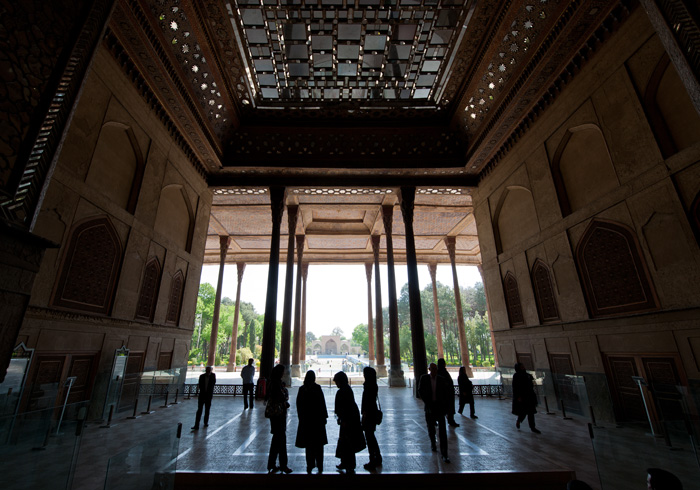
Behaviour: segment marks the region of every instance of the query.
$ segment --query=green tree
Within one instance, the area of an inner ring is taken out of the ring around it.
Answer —
[[[343,335],[343,331],[340,327],[336,327],[332,330],[331,335],[336,336],[340,336],[342,340],[343,339],[344,339]]]
[[[364,352],[369,352],[369,343],[368,326],[365,324],[358,324],[354,329],[352,335],[352,341],[357,344],[360,345]]]

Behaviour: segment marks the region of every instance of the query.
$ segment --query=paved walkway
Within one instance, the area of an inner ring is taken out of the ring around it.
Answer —
[[[569,468],[594,488],[599,488],[594,456],[585,420],[564,420],[558,415],[537,415],[537,423],[543,434],[533,434],[526,428],[516,431],[514,417],[510,413],[510,400],[476,396],[477,421],[457,414],[458,428],[448,428],[450,464],[443,463],[438,453],[431,452],[425,422],[422,402],[412,397],[412,388],[380,388],[380,399],[385,416],[382,425],[378,427],[377,436],[383,456],[383,464],[378,473],[454,473],[496,471],[537,471]],[[102,488],[109,458],[148,439],[165,440],[161,433],[174,430],[179,421],[184,428],[179,443],[178,470],[250,473],[265,473],[271,435],[262,403],[256,403],[254,410],[243,410],[242,396],[214,397],[209,427],[195,432],[190,431],[197,406],[196,399],[187,400],[169,408],[157,408],[154,413],[134,420],[116,419],[108,429],[100,428],[98,424],[88,424],[83,437],[73,487],[77,490],[92,490]],[[290,467],[296,472],[305,472],[304,450],[294,447],[297,425],[295,402],[297,388],[290,388],[291,409],[288,419],[287,444]],[[332,475],[338,462],[335,455],[338,427],[332,414],[327,425],[329,443],[325,448],[324,471]],[[331,415],[336,389],[324,386],[323,390]],[[361,467],[368,459],[366,450],[357,455],[359,473],[366,472]],[[362,387],[352,387],[359,405]],[[641,483],[628,488],[644,488]],[[644,482],[646,475],[640,474],[640,482]]]

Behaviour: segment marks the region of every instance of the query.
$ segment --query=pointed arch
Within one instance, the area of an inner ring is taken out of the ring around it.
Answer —
[[[561,209],[562,215],[566,216],[594,201],[618,187],[619,183],[605,139],[599,127],[594,124],[583,124],[567,130],[555,152],[552,162],[552,174]]]
[[[578,268],[590,313],[594,317],[605,316],[658,309],[658,301],[636,236],[630,228],[619,223],[594,218],[589,225],[580,240],[575,253]]]
[[[173,276],[168,297],[168,305],[166,317],[166,324],[178,325],[179,323],[184,285],[184,273],[179,269]]]
[[[161,277],[161,267],[157,258],[153,257],[146,263],[136,310],[135,318],[145,320],[152,322],[154,317]]]
[[[524,239],[538,233],[540,229],[533,197],[531,191],[525,187],[519,186],[507,186],[500,198],[494,214],[494,236],[496,243],[497,252],[500,253],[511,248]]]
[[[509,321],[511,326],[517,326],[524,325],[524,320],[522,307],[519,294],[519,290],[517,280],[513,274],[509,271],[506,274],[503,280],[504,291]]]
[[[560,319],[551,276],[549,268],[542,260],[537,259],[532,267],[531,276],[539,317],[542,323],[559,320]]]
[[[108,198],[132,214],[135,210],[143,178],[145,166],[145,159],[137,140],[132,127],[119,122],[109,121],[102,126],[86,178],[86,183],[90,184],[97,188]]]
[[[107,315],[111,308],[121,263],[122,253],[122,244],[108,215],[86,219],[75,224],[70,233],[52,301],[54,306]]]
[[[190,252],[194,228],[194,211],[186,192],[183,186],[179,184],[170,184],[162,188],[158,206],[154,228],[158,232],[168,237],[184,250]]]

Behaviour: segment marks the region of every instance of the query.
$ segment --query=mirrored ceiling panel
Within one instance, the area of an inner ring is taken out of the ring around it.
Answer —
[[[255,105],[261,107],[309,107],[309,102],[318,104],[345,103],[376,107],[384,106],[433,107],[439,104],[443,85],[449,75],[451,60],[468,23],[476,0],[239,0],[230,2],[228,9],[232,24],[241,40],[241,53],[246,60],[249,89]]]

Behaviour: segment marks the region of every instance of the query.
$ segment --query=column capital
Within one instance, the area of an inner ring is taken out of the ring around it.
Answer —
[[[304,281],[306,281],[308,276],[309,264],[307,261],[306,263],[302,263],[301,270],[302,268],[302,277]]]
[[[400,205],[404,220],[404,222],[412,224],[414,207],[415,197],[415,187],[401,187],[400,192]]]
[[[299,206],[297,205],[287,205],[287,209],[288,225],[289,229],[288,232],[290,236],[296,235],[295,234],[298,214],[298,210]]]
[[[222,262],[225,258],[229,247],[231,242],[231,237],[227,235],[227,236],[220,235],[219,237],[220,245],[220,254]]]
[[[284,209],[284,204],[285,188],[280,186],[273,186],[269,188],[271,209],[272,213],[272,220],[273,224],[280,224]]]
[[[378,260],[380,248],[381,235],[377,234],[371,236],[371,241],[373,252],[376,261],[377,260]]]
[[[456,264],[455,263],[456,238],[456,237],[452,236],[448,236],[444,238],[444,240],[452,265]]]
[[[297,234],[296,237],[296,245],[298,252],[297,251],[298,254],[302,252],[304,248],[305,242],[305,235],[303,234]]]
[[[369,283],[371,282],[373,269],[374,265],[372,262],[366,262],[365,265],[366,274],[368,282]]]
[[[432,281],[435,282],[436,278],[437,264],[437,262],[430,262],[432,263],[428,263],[428,268],[430,275]]]
[[[385,233],[388,237],[392,233],[393,215],[394,205],[382,205],[382,217]]]
[[[238,281],[240,282],[242,279],[246,265],[246,263],[244,262],[237,262],[236,265],[237,265]]]

